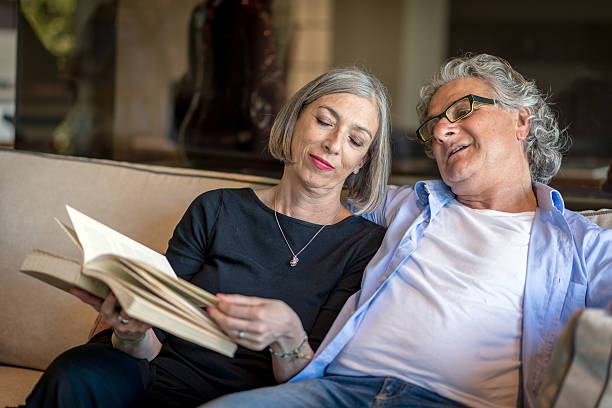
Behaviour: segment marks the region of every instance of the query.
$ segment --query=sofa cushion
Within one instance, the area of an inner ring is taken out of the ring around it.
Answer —
[[[29,395],[34,386],[43,373],[42,371],[25,369],[14,367],[4,366],[0,366],[0,406],[17,406],[25,403],[25,396]]]
[[[275,184],[277,180],[260,177],[225,173],[133,164],[0,149],[0,257],[0,363],[42,370],[62,351],[86,341],[96,315],[95,311],[74,297],[18,272],[25,255],[32,249],[36,248],[80,260],[79,251],[54,221],[54,216],[70,226],[65,208],[67,204],[144,244],[160,252],[164,252],[174,227],[192,200],[203,191],[225,187],[247,187],[259,188]]]
[[[602,209],[595,211],[582,211],[581,214],[586,217],[600,226],[604,228],[608,228],[608,229],[612,228],[612,209]]]

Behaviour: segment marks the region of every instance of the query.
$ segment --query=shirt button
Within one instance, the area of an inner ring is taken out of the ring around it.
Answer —
[[[387,276],[384,276],[380,278],[381,282],[384,282],[387,278]]]

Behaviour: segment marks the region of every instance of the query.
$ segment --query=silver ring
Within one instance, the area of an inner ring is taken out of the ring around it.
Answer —
[[[120,323],[126,325],[124,324],[128,324],[130,320],[129,319],[125,319],[121,317],[119,317],[119,319]]]
[[[245,332],[243,331],[239,331],[238,333],[238,337],[242,339],[243,338],[245,337]]]

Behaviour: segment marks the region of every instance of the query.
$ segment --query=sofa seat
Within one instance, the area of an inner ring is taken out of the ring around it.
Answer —
[[[0,406],[17,406],[24,403],[24,399],[30,392],[43,373],[43,371],[23,368],[6,366],[0,365]]]

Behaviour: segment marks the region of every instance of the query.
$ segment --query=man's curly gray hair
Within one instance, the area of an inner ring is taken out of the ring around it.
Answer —
[[[438,73],[421,88],[419,101],[417,105],[417,114],[421,123],[427,119],[429,104],[432,97],[439,88],[450,81],[461,78],[472,77],[485,81],[493,90],[493,97],[501,102],[500,108],[508,110],[515,110],[521,108],[529,108],[531,124],[529,133],[525,141],[525,150],[530,169],[532,181],[547,183],[559,170],[563,154],[569,145],[569,140],[567,134],[564,130],[559,130],[556,114],[551,110],[547,102],[547,96],[538,89],[534,81],[527,80],[519,73],[512,68],[508,62],[501,58],[487,54],[469,55],[452,58],[442,65]],[[431,144],[425,144],[425,149],[428,156],[432,157]]]

